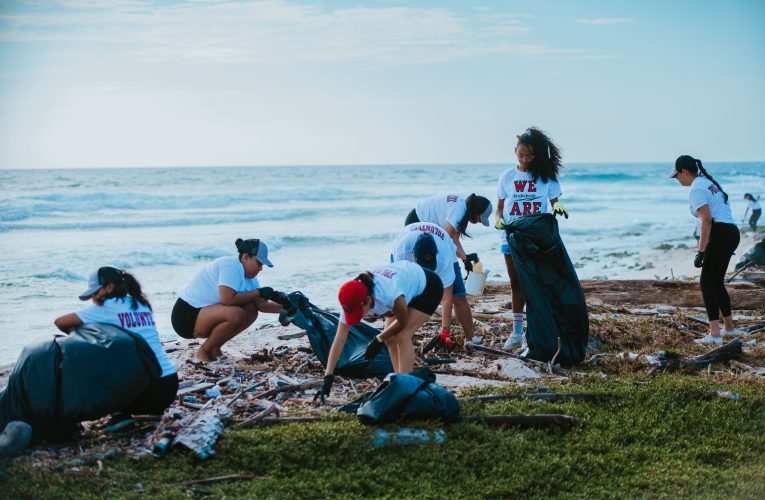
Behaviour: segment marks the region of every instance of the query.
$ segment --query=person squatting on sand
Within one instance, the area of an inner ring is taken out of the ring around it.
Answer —
[[[750,218],[748,222],[749,226],[753,232],[757,232],[757,222],[760,217],[762,213],[761,205],[759,201],[761,196],[757,195],[754,195],[750,193],[745,193],[744,198],[747,202],[747,208],[745,209],[744,218],[745,219],[748,212],[751,208],[752,212]]]
[[[470,306],[467,300],[465,288],[457,258],[455,246],[445,229],[434,223],[417,222],[406,226],[399,234],[392,248],[391,256],[392,262],[405,261],[415,262],[425,268],[435,272],[441,280],[444,287],[444,291],[441,303],[443,311],[442,320],[442,332],[448,332],[442,339],[449,350],[453,347],[453,342],[448,334],[451,322],[452,303],[455,310],[463,311],[458,317],[461,321],[467,317],[472,319],[470,313]],[[469,324],[460,323],[467,340],[480,341],[473,335],[474,328],[471,320]]]
[[[162,414],[175,398],[179,381],[175,365],[163,350],[153,316],[152,307],[142,291],[140,285],[133,275],[123,270],[108,266],[100,268],[90,275],[87,288],[79,297],[82,301],[92,300],[93,304],[79,311],[61,316],[54,321],[55,326],[65,334],[86,323],[103,323],[117,326],[141,336],[152,350],[161,369],[161,376],[123,411],[134,414]]]
[[[697,253],[694,259],[695,268],[701,268],[700,285],[711,331],[703,338],[694,341],[698,344],[722,344],[719,322],[721,312],[726,330],[721,333],[729,335],[737,334],[732,320],[730,298],[725,287],[724,278],[731,258],[740,241],[740,236],[738,228],[734,221],[728,201],[728,196],[717,181],[706,171],[700,160],[687,155],[683,155],[677,158],[671,178],[675,178],[682,186],[690,186],[689,195],[690,210],[692,215],[700,220],[701,227]]]
[[[452,240],[456,248],[456,256],[462,260],[467,271],[472,270],[472,263],[479,261],[476,253],[466,254],[460,241],[460,237],[470,237],[467,231],[468,223],[479,224],[489,227],[489,218],[493,210],[491,203],[487,198],[473,194],[464,199],[456,194],[442,194],[429,197],[421,201],[406,217],[405,226],[418,222],[432,223],[444,228]],[[474,337],[474,331],[472,313],[466,295],[463,283],[456,283],[452,293],[452,301],[457,319],[463,329],[466,339],[481,340]],[[449,323],[442,321],[441,340],[448,346],[452,344],[449,328]],[[452,311],[448,308],[450,304],[444,304],[443,311],[444,318],[451,318]],[[462,282],[460,267],[455,262],[455,273]]]
[[[548,212],[548,199],[555,213],[563,214],[568,219],[568,213],[559,199],[563,195],[557,179],[561,164],[561,153],[555,143],[541,130],[532,127],[517,137],[517,143],[515,148],[518,164],[502,173],[499,178],[495,228],[502,231],[500,236],[501,247],[511,284],[511,299],[513,318],[513,331],[503,346],[505,350],[522,345],[524,341],[523,320],[523,312],[525,304],[522,288],[506,239],[505,226],[520,217]]]
[[[329,394],[334,381],[334,370],[343,350],[351,326],[356,325],[366,316],[387,316],[384,329],[368,344],[365,355],[367,359],[373,359],[380,351],[384,343],[387,347],[395,373],[407,373],[412,371],[416,358],[412,341],[414,333],[430,318],[442,299],[443,285],[437,274],[412,262],[400,261],[373,269],[342,285],[337,296],[342,307],[335,337],[328,356],[324,379],[316,398],[322,403]]]
[[[208,264],[198,272],[181,292],[173,308],[171,318],[174,330],[185,339],[202,338],[207,339],[195,354],[196,359],[207,362],[215,360],[222,355],[221,346],[251,325],[256,319],[259,312],[280,313],[281,306],[268,300],[275,294],[271,287],[262,287],[256,277],[264,266],[274,267],[268,258],[267,245],[258,239],[239,239],[235,243],[239,255],[221,257]]]

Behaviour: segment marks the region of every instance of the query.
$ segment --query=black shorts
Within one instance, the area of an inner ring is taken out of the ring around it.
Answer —
[[[184,338],[189,339],[193,338],[196,321],[201,308],[195,308],[182,299],[178,298],[173,308],[171,315],[171,322],[173,327],[177,334]]]
[[[178,390],[179,380],[176,372],[172,374],[161,378],[155,381],[142,393],[133,401],[129,404],[125,411],[131,414],[162,414],[171,405],[175,398]]]
[[[441,280],[436,273],[427,269],[423,269],[426,277],[426,284],[425,288],[421,294],[415,297],[409,302],[408,307],[415,309],[429,315],[433,314],[440,303],[443,295],[443,285]]]
[[[412,209],[405,219],[405,226],[413,223],[420,222],[420,221],[416,213],[416,209]]]

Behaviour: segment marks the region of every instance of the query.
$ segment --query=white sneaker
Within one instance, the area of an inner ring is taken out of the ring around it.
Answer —
[[[725,330],[723,329],[721,333],[724,336],[736,336],[744,334],[744,332],[735,328],[732,330]]]
[[[509,350],[513,348],[521,345],[523,341],[523,335],[513,332],[506,341],[503,346],[503,350]]]
[[[706,336],[700,339],[697,339],[693,341],[694,343],[699,344],[709,344],[722,345],[722,338],[720,337],[715,337],[710,334],[707,334]]]

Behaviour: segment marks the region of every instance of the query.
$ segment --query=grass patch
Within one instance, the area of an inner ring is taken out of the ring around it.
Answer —
[[[765,487],[765,395],[761,382],[726,382],[705,378],[668,374],[650,378],[616,377],[607,380],[585,379],[574,385],[553,387],[549,390],[606,393],[614,396],[606,402],[537,402],[526,400],[463,404],[465,415],[564,413],[578,418],[583,424],[571,430],[495,429],[476,424],[461,423],[447,427],[448,440],[442,445],[413,445],[371,449],[369,436],[373,428],[361,426],[353,416],[338,415],[317,424],[296,424],[227,433],[218,444],[215,457],[200,464],[178,450],[161,459],[150,457],[135,461],[124,457],[105,458],[101,472],[96,465],[36,464],[34,455],[18,458],[6,469],[0,483],[6,497],[86,497],[155,495],[165,497],[201,496],[304,497],[537,497],[559,495],[565,497],[631,497],[688,495],[710,497],[761,498]],[[251,480],[187,486],[186,481],[230,474],[251,475]],[[715,396],[716,388],[740,392],[739,402]],[[410,426],[439,428],[438,422],[419,422]]]

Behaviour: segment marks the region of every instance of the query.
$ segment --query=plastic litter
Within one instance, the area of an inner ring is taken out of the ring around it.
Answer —
[[[416,429],[403,427],[397,431],[389,432],[381,428],[376,429],[372,434],[372,447],[376,448],[393,445],[437,444],[442,444],[447,440],[446,432],[442,429],[437,429],[432,432],[426,429]]]
[[[730,391],[717,390],[716,392],[717,396],[722,398],[729,399],[737,401],[740,399],[740,394],[736,392]]]
[[[219,386],[215,386],[205,391],[205,395],[210,398],[217,398],[221,397],[222,393],[220,388]]]

